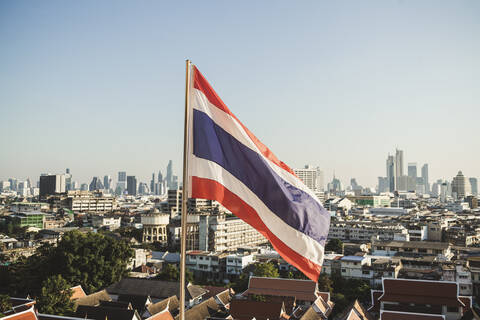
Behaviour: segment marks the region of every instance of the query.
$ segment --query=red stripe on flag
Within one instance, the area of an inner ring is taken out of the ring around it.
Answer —
[[[230,115],[239,122],[250,138],[265,157],[281,168],[289,172],[293,175],[296,176],[293,170],[275,156],[268,147],[267,147],[252,133],[243,125],[240,121],[228,108],[214,90],[208,82],[194,65],[194,88],[195,88],[203,92],[211,104],[212,104],[221,110]]]
[[[196,198],[212,200],[216,200],[233,213],[258,231],[269,240],[277,252],[289,263],[305,274],[309,278],[316,283],[321,272],[321,266],[302,256],[289,247],[269,230],[260,218],[255,210],[235,194],[216,181],[194,176],[192,178],[192,198]]]

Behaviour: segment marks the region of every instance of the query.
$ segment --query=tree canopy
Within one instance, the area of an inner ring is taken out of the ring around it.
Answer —
[[[49,245],[44,245],[38,249],[34,255],[25,259],[21,259],[16,263],[10,266],[8,274],[15,279],[10,280],[11,292],[22,295],[29,294],[36,296],[40,294],[42,287],[42,282],[54,275],[61,275],[70,285],[81,285],[87,292],[92,293],[117,281],[127,274],[127,264],[133,256],[133,251],[125,240],[117,240],[100,234],[90,233],[81,233],[77,231],[66,232],[56,247]]]
[[[325,249],[325,251],[332,251],[336,253],[343,253],[343,242],[339,239],[332,239],[326,244]]]
[[[41,294],[37,299],[37,304],[40,312],[48,314],[59,315],[72,315],[74,312],[74,304],[71,300],[72,291],[71,286],[61,275],[55,275],[46,279],[42,284]]]

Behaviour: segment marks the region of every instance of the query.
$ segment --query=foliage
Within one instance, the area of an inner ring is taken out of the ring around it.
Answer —
[[[7,295],[0,294],[0,315],[3,315],[3,313],[11,309],[12,307],[12,305],[10,301],[10,297]]]
[[[116,230],[122,237],[131,238],[135,238],[138,242],[142,242],[143,235],[143,231],[142,229],[138,229],[134,227],[122,227]]]
[[[253,294],[255,295],[251,295],[251,299],[254,301],[265,302],[267,301],[266,297],[263,295],[259,295]]]
[[[280,276],[277,267],[272,263],[268,262],[266,263],[260,263],[254,264],[254,266],[253,275],[259,277],[268,277],[277,278]]]
[[[178,268],[175,265],[171,264],[166,264],[156,278],[161,280],[170,281],[179,281],[180,279],[180,272]],[[186,282],[193,282],[193,274],[190,270],[186,269],[185,276],[186,274]]]
[[[17,225],[13,224],[13,222],[11,221],[7,223],[1,223],[0,226],[0,233],[2,233],[14,238],[21,238],[25,237],[27,229],[27,227],[21,227]]]
[[[339,239],[332,239],[326,244],[325,249],[325,251],[332,251],[336,253],[343,253],[343,242]]]
[[[69,284],[80,285],[88,292],[94,292],[115,282],[127,275],[127,263],[133,256],[133,252],[126,241],[118,240],[99,234],[90,233],[84,234],[77,231],[65,233],[57,247],[46,244],[37,249],[36,253],[28,258],[19,259],[16,263],[9,266],[8,272],[10,279],[6,280],[10,285],[10,292],[20,295],[30,294],[37,297],[41,292],[43,281],[53,275],[61,275]]]
[[[333,289],[333,282],[326,274],[322,273],[319,277],[317,283],[318,283],[318,287],[321,292],[328,292],[332,294],[334,290]]]
[[[248,286],[249,279],[251,275],[261,277],[268,277],[279,278],[280,276],[277,266],[270,262],[265,263],[259,263],[251,264],[245,268],[242,273],[235,282],[231,285],[235,292],[242,292],[246,290]]]
[[[42,284],[41,293],[37,300],[37,304],[40,312],[48,314],[59,315],[72,315],[74,311],[74,304],[71,300],[72,290],[70,289],[71,285],[60,275],[55,275],[46,279]]]
[[[347,279],[343,278],[340,274],[333,274],[330,279],[328,276],[320,277],[319,280],[319,287],[321,286],[320,281],[322,277],[322,285],[325,287],[328,282],[333,284],[332,288],[333,288],[332,300],[336,303],[333,311],[332,316],[334,316],[345,309],[346,307],[356,299],[362,302],[367,302],[370,298],[370,287],[368,283],[362,280],[356,279]]]

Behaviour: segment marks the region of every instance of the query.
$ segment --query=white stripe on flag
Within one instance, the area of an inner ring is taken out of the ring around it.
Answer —
[[[274,234],[284,243],[299,254],[310,260],[315,264],[322,265],[324,253],[322,245],[315,240],[287,224],[270,210],[252,191],[239,180],[222,167],[215,162],[200,158],[192,155],[189,161],[192,176],[209,179],[216,181],[235,194],[239,197],[255,210],[260,218],[269,229]]]
[[[285,181],[295,187],[305,192],[322,206],[322,204],[310,188],[307,187],[300,179],[273,163],[261,153],[240,124],[239,124],[237,120],[230,115],[226,113],[209,102],[204,93],[197,89],[193,88],[192,91],[192,97],[193,97],[191,105],[195,109],[205,113],[219,126],[241,143],[261,156],[264,160],[277,174],[280,177]]]

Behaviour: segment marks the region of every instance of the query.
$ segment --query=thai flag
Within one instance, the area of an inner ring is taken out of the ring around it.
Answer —
[[[197,68],[193,65],[190,93],[189,126],[190,134],[188,167],[190,180],[189,197],[215,200],[264,235],[283,258],[302,272],[313,281],[317,281],[323,260],[325,242],[329,231],[330,216],[313,192],[299,179],[289,167],[282,162],[245,127],[225,105]]]

